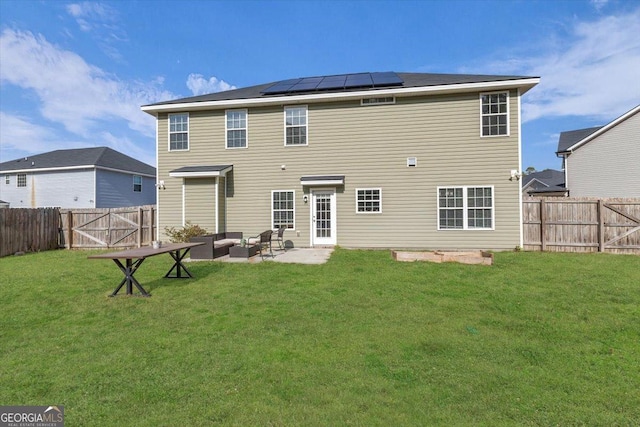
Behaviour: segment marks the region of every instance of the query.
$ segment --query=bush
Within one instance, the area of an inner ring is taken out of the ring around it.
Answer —
[[[208,234],[206,230],[202,228],[198,225],[191,224],[191,222],[187,221],[185,226],[180,228],[170,227],[165,227],[165,234],[170,237],[171,242],[178,243],[189,242],[192,237]]]

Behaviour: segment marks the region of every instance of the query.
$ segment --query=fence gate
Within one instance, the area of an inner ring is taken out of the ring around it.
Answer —
[[[65,246],[69,248],[119,248],[138,247],[149,244],[153,239],[155,228],[155,210],[153,206],[144,207],[101,209],[83,209],[61,211],[63,228],[63,233],[66,239]]]

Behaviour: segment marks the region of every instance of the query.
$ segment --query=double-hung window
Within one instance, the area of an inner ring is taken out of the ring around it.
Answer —
[[[307,136],[307,106],[298,106],[296,107],[285,107],[285,146],[308,145]]]
[[[494,218],[493,199],[493,187],[468,187],[438,187],[438,229],[442,230],[451,229],[493,229]]]
[[[17,187],[26,187],[26,174],[22,173],[18,173],[20,174],[17,174]]]
[[[136,192],[141,192],[142,190],[142,176],[134,175],[133,178],[133,191]]]
[[[508,92],[500,92],[498,93],[486,93],[480,95],[481,105],[481,134],[483,137],[490,136],[505,136],[509,135],[509,110],[508,105],[509,99]]]
[[[356,207],[357,205],[356,213],[381,213],[382,200],[381,197],[381,189],[378,188],[374,189],[356,189]]]
[[[8,175],[5,175],[5,184],[8,185],[10,184],[10,175],[6,174]]]
[[[285,225],[289,229],[295,229],[295,191],[291,190],[281,191],[283,190],[274,190],[272,193],[272,223],[273,229],[277,229]]]
[[[228,110],[226,113],[226,148],[247,148],[247,110]]]
[[[169,151],[180,150],[189,150],[189,117],[188,113],[182,113],[178,114],[169,114]]]

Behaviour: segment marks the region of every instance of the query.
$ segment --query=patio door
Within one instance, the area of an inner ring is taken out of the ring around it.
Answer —
[[[336,230],[336,213],[335,190],[330,189],[326,190],[312,190],[312,197],[311,227],[312,233],[312,246],[325,245],[335,245],[337,241]]]

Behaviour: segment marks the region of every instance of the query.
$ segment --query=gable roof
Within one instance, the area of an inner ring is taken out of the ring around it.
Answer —
[[[540,183],[544,187],[557,189],[553,191],[558,191],[557,188],[562,188],[564,191],[565,178],[564,173],[565,172],[551,169],[547,169],[545,170],[531,173],[522,177],[522,187],[525,189],[530,186],[534,186],[536,183]]]
[[[89,168],[93,167],[134,173],[142,175],[155,176],[157,171],[154,167],[123,154],[108,147],[95,147],[89,148],[61,150],[57,150],[0,163],[0,171],[5,172],[21,172],[51,170],[68,169]]]
[[[559,139],[557,155],[568,153],[576,149],[590,141],[631,117],[640,112],[640,105],[638,105],[621,116],[604,126],[590,128],[566,132],[562,132]]]
[[[252,104],[266,104],[318,99],[337,98],[379,95],[412,94],[424,92],[468,90],[492,90],[496,88],[505,88],[517,87],[521,88],[523,93],[535,86],[539,81],[539,77],[487,75],[455,74],[411,73],[395,73],[402,80],[402,84],[380,85],[373,87],[329,88],[331,89],[301,91],[290,93],[264,93],[266,89],[277,84],[285,84],[286,80],[267,83],[249,87],[161,102],[142,106],[142,110],[150,114],[155,114],[159,111],[171,111],[193,109],[192,108],[236,105],[246,103],[250,100]],[[338,76],[317,76],[317,78],[329,78]],[[306,77],[303,79],[313,79],[313,77]]]

